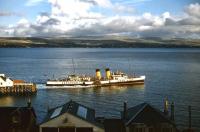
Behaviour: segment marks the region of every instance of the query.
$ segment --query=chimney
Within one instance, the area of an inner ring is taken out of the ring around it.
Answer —
[[[174,120],[174,102],[172,102],[171,105],[171,116],[170,118],[173,122]]]
[[[27,103],[27,107],[30,108],[31,106],[31,99],[29,98]]]
[[[126,119],[127,117],[127,101],[125,101],[123,107],[124,107],[123,110],[124,108],[123,113],[123,119]]]
[[[164,103],[164,113],[167,117],[168,113],[168,100],[169,99],[165,98]]]

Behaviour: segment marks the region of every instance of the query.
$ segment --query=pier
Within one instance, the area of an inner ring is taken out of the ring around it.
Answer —
[[[15,94],[35,94],[37,92],[36,85],[37,84],[31,83],[19,83],[17,84],[16,84],[11,87],[0,87],[0,95]]]
[[[25,82],[24,80],[13,80],[8,77],[5,76],[5,74],[0,74],[0,95],[15,94],[35,94],[37,92],[36,85],[37,84]]]

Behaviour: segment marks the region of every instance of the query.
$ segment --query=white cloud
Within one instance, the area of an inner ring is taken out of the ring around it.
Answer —
[[[162,14],[162,16],[165,20],[166,19],[171,17],[169,12],[166,12]]]
[[[194,3],[196,4],[191,4],[185,8],[185,11],[189,16],[198,17],[200,18],[200,4],[198,3]]]
[[[135,11],[133,7],[126,6],[119,4],[121,3],[117,3],[113,5],[112,6],[113,10],[117,13],[126,13],[133,14]]]
[[[29,25],[29,21],[27,19],[23,18],[21,19],[16,23],[19,25]]]
[[[108,8],[112,6],[112,3],[108,0],[94,0],[99,6]]]
[[[93,3],[95,3],[99,6],[104,7],[108,7],[110,6],[110,2],[107,0],[94,0],[92,3],[87,0],[72,0],[68,1],[64,0],[49,0],[52,6],[51,17],[60,21],[60,25],[58,26],[56,26],[56,28],[63,31],[67,31],[71,30],[75,28],[84,27],[88,27],[93,24],[98,22],[99,20],[100,19],[104,17],[102,14],[96,12],[92,12],[91,9],[92,7],[97,6]]]
[[[57,15],[68,15],[73,16],[82,15],[86,15],[88,11],[92,5],[93,4],[91,4],[87,2],[75,0],[69,0],[71,1],[63,0],[49,0],[49,1],[52,5],[52,14],[56,16]]]
[[[49,16],[43,15],[39,15],[38,17],[37,15],[36,22],[36,23],[41,24],[39,23],[43,23],[50,19]]]
[[[149,12],[143,13],[142,15],[138,15],[134,14],[134,9],[126,7],[117,3],[113,3],[108,0],[48,0],[51,5],[51,13],[42,13],[37,16],[36,21],[32,23],[25,19],[21,19],[16,25],[8,27],[1,28],[1,36],[50,36],[76,36],[99,35],[118,34],[122,34],[135,36],[148,37],[200,37],[200,23],[199,10],[200,4],[191,4],[186,7],[184,11],[188,15],[179,17],[171,15],[170,12],[165,12],[159,15],[155,15]],[[103,9],[105,8],[106,10],[113,11],[113,15],[109,16],[106,14],[100,13],[93,10],[94,8]]]
[[[141,25],[143,26],[139,26],[139,30],[142,31],[149,30],[153,28],[152,26],[147,26]]]
[[[24,5],[29,6],[35,6],[40,3],[46,1],[44,0],[27,0],[26,4]]]

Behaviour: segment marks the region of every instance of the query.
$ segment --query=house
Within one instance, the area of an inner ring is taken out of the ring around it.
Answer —
[[[0,74],[0,87],[13,87],[13,81],[9,78],[4,75],[6,74]]]
[[[95,121],[95,110],[92,109],[78,103],[74,101],[70,101],[68,102],[55,108],[49,110],[43,122],[39,125],[40,132],[104,132],[103,125],[100,124]]]
[[[112,118],[108,119],[105,119],[103,125],[104,123],[104,126],[105,132],[126,132],[126,128],[124,123],[122,119]]]
[[[30,102],[29,105],[26,107],[0,107],[0,132],[33,132],[37,131],[36,122],[36,115],[34,109],[30,106]]]
[[[171,117],[174,115],[173,112],[173,104],[172,107],[171,114],[172,116],[170,117],[166,114],[155,108],[154,107],[147,103],[142,103],[138,105],[127,109],[126,107],[126,103],[124,103],[124,109],[121,113],[121,117],[126,127],[126,132],[177,132],[176,126],[173,120],[175,118]],[[166,106],[165,108],[167,108]],[[166,113],[166,110],[165,111]]]

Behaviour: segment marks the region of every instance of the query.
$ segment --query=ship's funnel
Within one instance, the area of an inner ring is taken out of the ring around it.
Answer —
[[[96,69],[96,77],[99,81],[101,78],[101,74],[100,69]]]
[[[110,79],[111,77],[111,73],[109,68],[107,68],[105,69],[106,73],[106,79]]]

